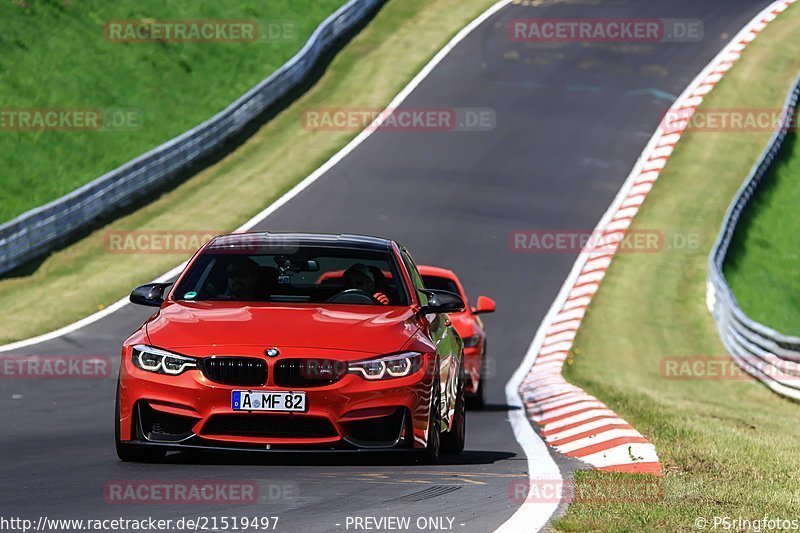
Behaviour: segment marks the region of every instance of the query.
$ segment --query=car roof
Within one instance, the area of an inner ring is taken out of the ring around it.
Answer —
[[[312,246],[350,248],[379,251],[387,251],[392,249],[393,240],[363,235],[347,234],[304,233],[277,232],[249,232],[218,236],[208,243],[207,250],[211,251],[222,248],[226,249],[244,247],[293,247]]]
[[[419,265],[418,270],[421,275],[426,276],[424,275],[443,277],[458,281],[458,279],[456,275],[453,271],[439,267],[424,265]]]

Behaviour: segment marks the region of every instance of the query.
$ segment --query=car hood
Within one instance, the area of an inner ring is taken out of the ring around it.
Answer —
[[[277,305],[273,304],[251,305],[229,302],[172,302],[161,309],[146,323],[146,331],[151,345],[167,349],[176,349],[207,346],[224,346],[228,345],[288,348],[292,347],[332,349],[373,353],[389,353],[401,349],[420,327],[410,308],[351,305]]]

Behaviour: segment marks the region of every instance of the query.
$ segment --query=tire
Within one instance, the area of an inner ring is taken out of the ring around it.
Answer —
[[[453,423],[450,430],[442,436],[442,452],[449,455],[455,455],[459,454],[464,450],[466,435],[466,401],[464,389],[465,387],[465,376],[462,370],[459,383]]]
[[[124,462],[156,462],[161,460],[166,456],[166,451],[160,448],[143,446],[125,443],[122,443],[120,437],[120,385],[118,380],[117,387],[115,405],[115,442],[116,452],[119,459]]]
[[[438,464],[442,446],[442,437],[440,419],[441,419],[440,410],[441,396],[440,383],[437,376],[433,386],[433,402],[432,400],[429,421],[429,433],[425,449],[419,453],[419,458],[422,463],[427,464]]]

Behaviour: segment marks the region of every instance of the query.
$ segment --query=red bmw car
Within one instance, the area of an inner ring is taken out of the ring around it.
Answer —
[[[390,240],[350,235],[250,233],[217,237],[198,251],[174,284],[149,284],[133,290],[130,301],[159,308],[123,345],[116,406],[116,449],[122,461],[149,461],[162,459],[168,450],[407,450],[432,463],[442,453],[461,453],[465,438],[465,373],[462,341],[446,315],[464,310],[464,303],[459,295],[427,288],[407,250]],[[327,272],[337,272],[332,283]]]
[[[486,372],[486,334],[483,323],[479,315],[494,312],[496,308],[494,300],[485,296],[478,296],[475,307],[466,306],[464,310],[449,315],[455,328],[464,341],[464,360],[465,372],[467,377],[465,386],[467,397],[471,406],[479,409],[483,407],[485,402],[484,387]],[[420,265],[419,271],[426,286],[430,289],[443,290],[459,295],[466,304],[468,302],[464,288],[455,273],[449,270],[437,267]]]

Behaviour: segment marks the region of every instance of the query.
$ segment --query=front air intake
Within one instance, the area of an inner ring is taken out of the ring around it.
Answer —
[[[252,414],[236,414],[232,415],[213,415],[206,423],[202,431],[202,435],[215,436],[231,436],[269,438],[332,438],[338,435],[336,430],[332,424],[327,418],[310,416],[298,416],[279,414],[258,415]]]

